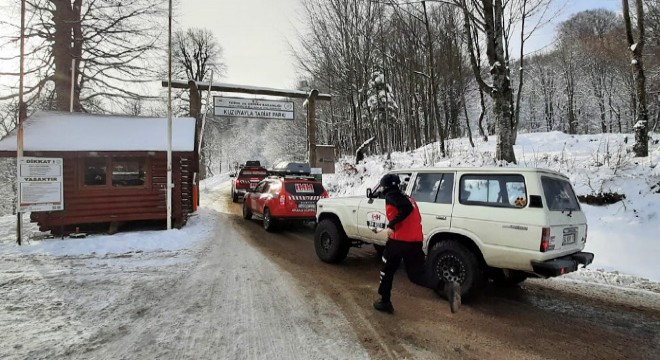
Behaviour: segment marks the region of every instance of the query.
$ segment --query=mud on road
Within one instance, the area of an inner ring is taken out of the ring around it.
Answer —
[[[660,359],[660,294],[649,292],[645,294],[590,284],[555,280],[529,280],[520,287],[510,288],[488,287],[482,296],[463,306],[458,314],[452,314],[446,301],[438,297],[432,291],[409,283],[403,267],[396,273],[392,297],[395,308],[394,316],[373,311],[372,302],[376,299],[380,261],[372,247],[352,248],[347,259],[337,266],[321,262],[314,253],[313,226],[285,227],[275,233],[267,233],[261,226],[261,220],[244,220],[241,216],[241,204],[233,204],[228,197],[217,201],[227,201],[228,215],[238,231],[251,244],[293,277],[303,293],[310,297],[322,295],[332,300],[341,310],[369,354],[377,359]]]

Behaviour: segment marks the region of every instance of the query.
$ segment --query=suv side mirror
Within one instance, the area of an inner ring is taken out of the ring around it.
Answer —
[[[229,178],[232,178],[236,177],[236,174],[232,173],[231,172],[229,176],[231,177]]]
[[[371,198],[373,197],[373,193],[371,188],[367,188],[366,193],[367,198]]]

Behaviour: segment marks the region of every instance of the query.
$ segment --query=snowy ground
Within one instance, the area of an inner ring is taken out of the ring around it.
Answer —
[[[319,321],[318,308],[331,309],[333,305],[322,299],[306,299],[297,293],[286,276],[278,273],[277,267],[249,247],[237,241],[227,243],[239,256],[225,264],[214,263],[205,256],[214,243],[231,237],[217,229],[219,210],[207,202],[182,230],[121,233],[111,236],[97,235],[82,239],[44,239],[25,215],[26,238],[24,247],[15,245],[15,216],[0,217],[0,291],[3,295],[0,319],[0,358],[112,357],[117,358],[135,357],[141,351],[130,352],[131,346],[162,347],[165,352],[179,339],[201,334],[165,333],[153,340],[147,336],[160,326],[177,328],[177,322],[204,321],[205,316],[216,316],[224,324],[234,325],[214,335],[225,342],[223,358],[264,358],[289,354],[289,358],[321,358],[329,353],[335,358],[367,358],[337,310],[324,313]],[[596,253],[594,264],[588,269],[549,281],[549,286],[561,286],[587,282],[605,289],[620,288],[637,293],[641,297],[660,294],[660,267],[655,259],[660,252],[660,166],[660,145],[653,143],[650,158],[636,159],[629,154],[632,135],[572,136],[554,132],[539,134],[520,134],[515,148],[519,165],[550,168],[567,174],[581,195],[604,191],[612,191],[627,195],[623,202],[604,207],[583,206],[589,220],[589,234],[586,250]],[[494,138],[487,143],[477,139],[473,149],[465,139],[448,142],[451,159],[440,159],[436,145],[430,145],[413,152],[392,154],[391,166],[395,168],[418,166],[470,166],[493,165]],[[323,176],[332,196],[362,194],[387,170],[384,157],[375,156],[354,168],[341,162],[337,164],[337,174]],[[232,301],[228,295],[215,314],[195,314],[195,304],[186,303],[185,293],[198,289],[185,284],[194,284],[215,295],[215,287],[223,288],[220,294],[238,294],[250,303]],[[164,307],[189,306],[190,319],[161,317],[141,320],[165,289],[185,294],[165,301]],[[226,174],[205,181],[202,196],[230,179]],[[128,335],[142,342],[127,345],[118,339],[126,338],[127,323],[146,322]],[[172,282],[194,268],[198,269],[196,278]],[[180,356],[199,355],[194,349],[177,349]],[[261,265],[246,275],[242,262]],[[277,312],[267,310],[274,297],[281,308]],[[278,334],[273,330],[281,327],[300,330]],[[258,281],[265,273],[269,281]],[[214,271],[204,270],[204,266],[213,266]],[[213,333],[216,328],[199,329]],[[215,270],[224,266],[219,276]],[[110,345],[112,353],[104,352]]]
[[[3,241],[0,245],[0,308],[0,359],[101,358],[105,359],[184,358],[211,359],[327,359],[368,358],[338,308],[328,300],[299,293],[289,276],[243,240],[217,205],[230,201],[217,201],[212,196],[229,196],[227,190],[212,192],[213,188],[229,178],[219,177],[207,182],[202,189],[203,206],[182,230],[150,231],[91,236],[85,239],[56,239],[32,240],[20,247],[13,244],[14,216],[0,217]]]

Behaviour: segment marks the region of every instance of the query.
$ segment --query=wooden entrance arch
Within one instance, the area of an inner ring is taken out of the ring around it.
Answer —
[[[189,89],[190,93],[191,105],[190,115],[198,119],[201,115],[201,99],[199,95],[199,90],[216,91],[234,93],[274,96],[302,99],[306,99],[307,108],[308,150],[309,148],[308,161],[312,167],[317,167],[316,150],[316,124],[315,119],[316,101],[331,101],[331,95],[320,93],[315,89],[309,91],[276,89],[272,88],[221,83],[214,83],[195,81],[172,81],[171,88]],[[162,87],[168,87],[168,81],[162,81]],[[202,133],[204,129],[200,126],[198,134]],[[200,146],[201,142],[195,142]]]

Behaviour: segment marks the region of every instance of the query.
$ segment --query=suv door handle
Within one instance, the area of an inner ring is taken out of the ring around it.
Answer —
[[[445,220],[447,219],[446,216],[436,216],[436,219],[441,220]]]

